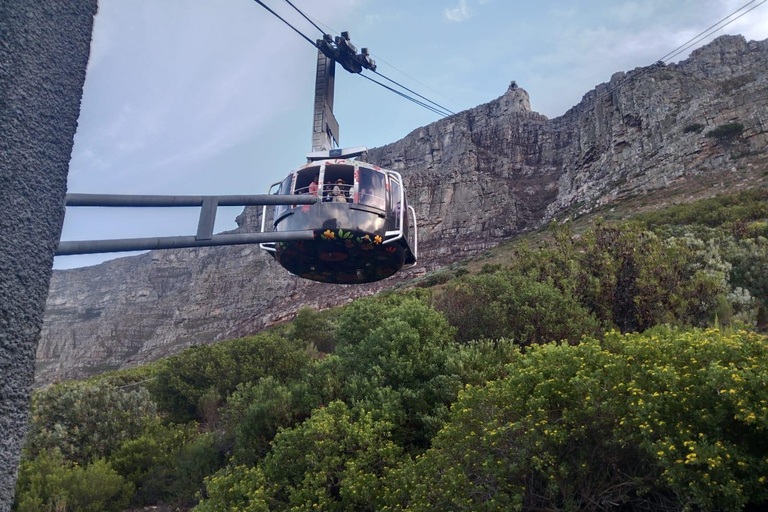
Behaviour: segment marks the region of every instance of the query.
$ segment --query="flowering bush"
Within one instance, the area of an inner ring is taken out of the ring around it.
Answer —
[[[642,335],[608,334],[602,344],[592,339],[577,346],[546,345],[534,347],[509,370],[509,376],[482,387],[467,386],[452,409],[451,418],[425,454],[403,470],[403,490],[391,509],[426,510],[592,510],[624,504],[634,509],[677,510],[694,507],[706,510],[739,510],[749,503],[760,503],[768,499],[768,387],[768,339],[744,331],[728,335],[716,330],[682,332],[658,329]]]

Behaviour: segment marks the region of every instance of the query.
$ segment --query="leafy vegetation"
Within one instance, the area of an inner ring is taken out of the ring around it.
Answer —
[[[698,123],[695,123],[688,125],[683,129],[683,133],[700,133],[706,127],[702,124]]]
[[[123,510],[129,506],[168,504],[202,511],[373,510],[737,510],[768,503],[768,338],[757,331],[768,328],[768,191],[761,190],[665,209],[617,226],[599,222],[577,235],[569,224],[549,226],[550,241],[536,248],[518,242],[504,263],[488,263],[476,274],[463,267],[436,272],[408,291],[380,294],[325,313],[303,308],[291,324],[252,337],[193,348],[146,367],[109,374],[83,382],[63,383],[35,392],[29,433],[18,481],[14,511],[58,511]]]
[[[715,138],[721,141],[729,141],[740,137],[743,133],[744,127],[741,123],[728,123],[719,126],[709,131],[706,135],[709,137]]]

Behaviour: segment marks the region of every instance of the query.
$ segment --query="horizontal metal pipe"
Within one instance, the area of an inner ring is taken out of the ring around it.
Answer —
[[[66,195],[66,205],[76,207],[201,207],[205,198],[216,199],[219,206],[295,205],[314,204],[319,200],[315,195],[234,195],[212,196],[183,196],[92,194],[71,193]]]
[[[261,233],[250,233],[214,235],[211,239],[203,240],[197,240],[195,236],[182,236],[147,238],[80,241],[64,241],[60,242],[56,251],[56,256],[103,253],[165,249],[234,245],[313,240],[314,236],[311,230],[305,231],[296,231]]]

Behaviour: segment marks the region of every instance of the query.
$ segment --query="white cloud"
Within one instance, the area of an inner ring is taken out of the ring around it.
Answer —
[[[472,16],[472,11],[467,4],[466,0],[459,0],[459,4],[453,8],[446,8],[443,13],[445,18],[450,21],[457,22],[462,22]]]

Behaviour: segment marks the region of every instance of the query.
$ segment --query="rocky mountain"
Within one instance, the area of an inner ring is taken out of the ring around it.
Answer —
[[[420,222],[420,266],[376,284],[357,286],[327,285],[305,281],[288,274],[255,246],[157,251],[85,268],[54,272],[43,331],[37,354],[39,384],[58,378],[73,378],[150,361],[190,346],[249,334],[293,316],[300,307],[327,308],[369,294],[492,247],[502,241],[566,214],[580,214],[634,198],[655,206],[676,191],[678,200],[768,182],[768,41],[750,42],[739,36],[725,36],[694,52],[687,60],[671,65],[656,65],[618,73],[582,97],[582,101],[560,117],[549,119],[530,110],[528,94],[513,82],[500,98],[418,129],[398,142],[368,151],[368,161],[400,172],[406,181],[409,198]],[[238,231],[256,231],[260,212],[247,207],[238,218]],[[719,137],[709,132],[724,125]]]

